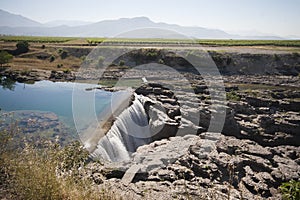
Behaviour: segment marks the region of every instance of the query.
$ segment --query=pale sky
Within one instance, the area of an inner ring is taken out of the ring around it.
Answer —
[[[43,23],[54,20],[71,20],[90,21],[95,22],[107,19],[116,19],[124,17],[130,17],[145,16],[156,22],[163,22],[177,24],[187,26],[196,26],[210,28],[215,28],[227,31],[235,31],[254,30],[265,33],[282,36],[295,35],[300,36],[300,0],[186,0],[182,1],[168,0],[106,0],[53,0],[49,1],[45,0],[0,0],[0,8],[13,13],[22,15],[29,18]]]

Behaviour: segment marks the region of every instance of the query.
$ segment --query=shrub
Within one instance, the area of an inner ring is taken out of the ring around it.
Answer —
[[[13,56],[5,51],[0,51],[0,64],[2,68],[4,63],[5,64],[9,62],[13,59]]]
[[[124,60],[120,60],[119,62],[119,66],[124,66],[125,65],[125,61]]]
[[[158,53],[154,50],[149,50],[146,54],[147,59],[156,59],[158,55]]]
[[[42,200],[46,199],[57,200],[67,199],[74,200],[95,199],[112,200],[120,199],[114,194],[103,188],[100,192],[98,187],[94,186],[90,175],[86,174],[87,170],[86,166],[88,158],[88,153],[78,141],[74,141],[64,147],[50,141],[46,141],[38,140],[38,145],[30,144],[26,141],[22,141],[20,146],[20,132],[16,121],[12,120],[12,124],[6,129],[0,129],[0,136],[0,197],[4,199],[29,199]],[[0,112],[0,123],[6,119]]]
[[[57,50],[59,55],[60,54],[63,52],[63,51],[64,50],[60,48]]]
[[[16,45],[17,49],[18,50],[16,50],[19,54],[28,52],[29,50],[29,43],[26,41],[19,41]]]
[[[63,66],[63,64],[57,64],[57,68],[62,68]]]
[[[299,200],[300,198],[300,183],[299,181],[291,180],[288,182],[282,183],[280,187],[280,190],[282,194],[283,199],[286,200]]]
[[[159,59],[158,62],[160,64],[164,64],[164,60],[163,59]]]
[[[59,169],[62,171],[75,171],[82,167],[86,164],[88,157],[89,154],[87,150],[84,149],[81,145],[79,141],[74,141],[68,145],[63,149],[59,152],[58,156],[59,164]]]
[[[49,150],[42,152],[38,150],[31,146],[27,146],[16,158],[11,161],[11,170],[10,174],[11,178],[10,183],[10,190],[17,195],[20,199],[61,199],[62,195],[60,191],[61,186],[55,174],[55,172],[57,161],[55,158],[55,153],[54,149]]]
[[[240,101],[241,99],[241,98],[235,91],[231,91],[227,93],[226,92],[227,100],[237,101]]]
[[[24,76],[26,76],[30,75],[31,70],[25,69],[21,71],[20,74]]]
[[[50,58],[50,62],[53,62],[55,60],[55,56],[53,55],[51,55]]]
[[[0,157],[1,164],[0,167],[0,177],[2,189],[5,189],[5,195],[11,199],[35,199],[39,200],[50,199],[56,200],[69,199],[79,200],[88,199],[110,199],[114,200],[117,199],[115,195],[105,190],[99,191],[97,187],[93,187],[92,179],[87,177],[82,177],[79,173],[80,169],[86,164],[88,152],[83,148],[77,140],[63,148],[56,144],[46,141],[38,148],[33,145],[26,144],[25,148],[17,150],[8,150],[8,145],[12,140],[11,136],[0,132],[0,144],[1,148]]]
[[[67,74],[71,73],[71,70],[70,69],[66,69],[62,71]]]

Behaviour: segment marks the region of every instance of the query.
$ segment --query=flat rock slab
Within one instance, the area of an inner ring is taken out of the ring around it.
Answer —
[[[138,148],[136,153],[133,155],[133,159],[132,164],[141,166],[141,172],[148,172],[155,169],[165,167],[175,162],[180,157],[188,153],[190,146],[196,143],[199,139],[199,137],[195,135],[187,135],[183,137],[172,137],[168,140],[166,139],[154,142],[149,145],[142,146]]]
[[[127,185],[132,182],[136,174],[139,173],[139,172],[141,168],[141,166],[139,165],[132,165],[125,173],[121,180],[125,185]]]

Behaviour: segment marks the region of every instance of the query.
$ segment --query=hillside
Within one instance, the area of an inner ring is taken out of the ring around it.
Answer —
[[[11,27],[34,27],[41,26],[42,24],[33,20],[30,19],[22,16],[20,15],[13,14],[6,11],[0,9],[0,26],[2,27],[6,26]],[[2,28],[1,29],[2,31]]]

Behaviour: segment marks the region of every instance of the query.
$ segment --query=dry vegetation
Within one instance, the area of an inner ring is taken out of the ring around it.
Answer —
[[[60,46],[60,43],[69,43],[70,39],[66,40],[62,40],[62,38],[57,38],[62,41],[58,43],[51,43],[35,41],[30,40],[26,37],[29,41],[29,51],[18,55],[15,55],[12,61],[8,64],[12,70],[30,70],[34,69],[55,70],[68,70],[66,69],[75,70],[81,65],[82,59],[74,56],[69,53],[64,48]],[[15,50],[16,48],[17,41],[12,40],[4,41],[2,40],[0,43],[0,50],[4,50],[11,51]]]
[[[65,58],[62,58],[59,52],[63,49],[59,47],[48,47],[47,45],[43,45],[35,43],[30,43],[29,52],[14,56],[13,60],[9,64],[12,70],[30,70],[34,69],[55,70],[64,70],[69,69],[74,70],[82,63],[82,59],[67,54]],[[11,50],[15,49],[16,42],[8,42],[0,46],[1,49],[7,49]]]
[[[84,169],[87,162],[88,154],[82,147],[79,142],[73,142],[65,147],[61,147],[54,143],[45,141],[42,146],[37,147],[32,144],[24,143],[24,145],[18,147],[14,142],[14,135],[19,134],[16,124],[12,124],[10,130],[1,130],[0,135],[0,199],[39,199],[43,200],[48,199],[61,200],[65,199],[76,200],[93,199],[112,200],[121,199],[107,190],[99,189],[88,176],[83,176],[80,172]]]

